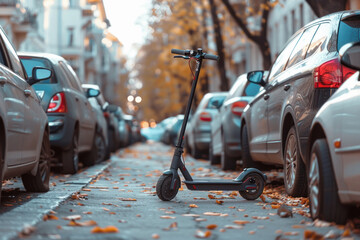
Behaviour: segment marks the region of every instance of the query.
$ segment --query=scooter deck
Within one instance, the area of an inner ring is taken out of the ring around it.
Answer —
[[[189,190],[195,190],[202,191],[215,190],[234,191],[232,190],[239,191],[243,191],[249,189],[253,189],[257,187],[255,186],[257,185],[248,183],[249,184],[243,184],[243,182],[236,181],[230,180],[212,179],[208,181],[204,180],[184,181],[183,181],[186,185]]]

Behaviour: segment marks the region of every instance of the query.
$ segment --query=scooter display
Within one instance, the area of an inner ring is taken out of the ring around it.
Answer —
[[[178,173],[179,169],[184,178],[184,182],[189,190],[207,191],[212,190],[235,191],[239,191],[240,195],[247,200],[255,200],[262,194],[267,176],[259,170],[255,168],[247,168],[243,170],[237,178],[232,180],[212,179],[193,179],[185,166],[185,163],[182,155],[184,151],[183,150],[184,136],[189,116],[192,103],[194,97],[203,59],[206,59],[218,61],[219,57],[215,55],[204,53],[201,48],[196,50],[186,50],[172,49],[171,53],[176,54],[173,58],[181,58],[196,62],[196,68],[191,90],[187,104],[182,125],[171,163],[170,169],[164,172],[163,173],[158,180],[156,187],[157,196],[164,201],[170,201],[176,196],[181,185],[180,177]]]

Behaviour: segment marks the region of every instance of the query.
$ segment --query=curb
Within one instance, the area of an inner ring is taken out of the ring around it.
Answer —
[[[59,206],[64,201],[71,197],[71,195],[78,192],[112,164],[112,160],[96,165],[86,169],[86,176],[84,176],[77,174],[68,178],[63,187],[58,187],[40,195],[26,203],[17,207],[12,210],[1,215],[0,222],[0,226],[1,240],[16,239],[18,238],[18,234],[28,227],[33,226],[40,222],[45,214]],[[21,221],[19,224],[19,218]]]

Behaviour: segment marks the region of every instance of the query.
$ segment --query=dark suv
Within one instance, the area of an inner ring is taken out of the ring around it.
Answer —
[[[53,70],[54,74],[51,78],[33,85],[33,86],[41,100],[42,107],[46,111],[48,118],[50,130],[50,140],[53,156],[53,165],[60,165],[64,173],[68,173],[73,174],[77,172],[78,168],[79,159],[83,161],[84,165],[93,165],[97,160],[99,150],[96,144],[96,127],[96,113],[86,97],[96,97],[100,92],[94,88],[85,93],[81,87],[80,81],[71,67],[61,56],[43,53],[19,53],[20,58],[28,75],[31,76],[33,67],[46,67]]]
[[[318,110],[346,79],[355,72],[341,65],[338,57],[340,48],[345,44],[350,42],[359,41],[360,11],[347,11],[332,14],[313,21],[302,28],[293,35],[275,61],[269,73],[267,80],[263,81],[263,71],[248,72],[248,80],[264,87],[250,104],[243,114],[241,131],[242,145],[242,154],[244,167],[259,167],[259,162],[284,166],[284,179],[286,192],[292,196],[303,196],[307,194],[306,165],[306,158],[307,146],[311,123]]]

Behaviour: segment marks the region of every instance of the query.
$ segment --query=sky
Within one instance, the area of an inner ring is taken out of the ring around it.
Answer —
[[[147,35],[148,30],[147,23],[149,12],[151,8],[151,0],[103,0],[107,17],[109,19],[111,26],[109,29],[110,32],[115,35],[124,46],[123,48],[124,54],[128,56],[131,63],[133,60],[139,47],[144,41]]]

